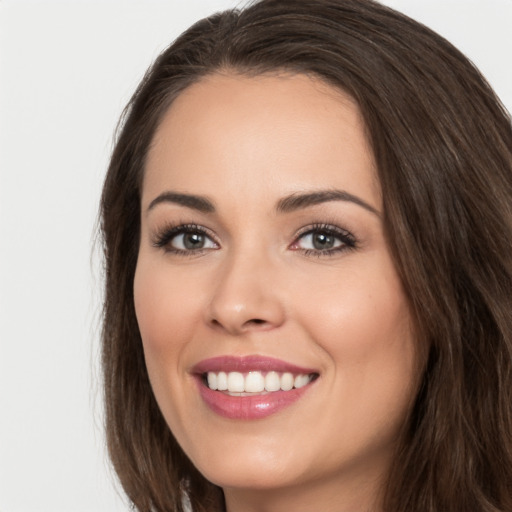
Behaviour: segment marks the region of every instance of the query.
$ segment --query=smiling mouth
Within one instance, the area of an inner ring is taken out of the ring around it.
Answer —
[[[195,378],[200,396],[207,407],[217,415],[232,420],[259,420],[275,414],[301,401],[321,375],[315,369],[296,365],[286,361],[262,355],[233,356],[226,355],[203,360],[195,365],[190,372]]]
[[[203,373],[201,376],[203,382],[210,390],[217,391],[233,396],[249,396],[257,394],[261,395],[281,391],[288,391],[301,388],[307,385],[318,377],[318,373],[298,373],[270,371],[269,372],[256,371],[241,372],[234,371],[228,372],[221,371],[217,372],[210,371]]]

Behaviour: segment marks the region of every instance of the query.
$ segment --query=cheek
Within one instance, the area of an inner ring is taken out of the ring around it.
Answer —
[[[373,270],[369,265],[364,273],[356,271],[343,273],[338,279],[325,280],[322,288],[317,285],[322,281],[318,281],[313,293],[309,285],[309,293],[303,293],[298,317],[311,336],[322,349],[336,370],[337,376],[342,382],[342,392],[347,395],[347,400],[356,397],[364,398],[364,394],[385,397],[387,401],[392,400],[395,393],[407,398],[414,389],[415,346],[407,300],[394,269],[389,265],[377,265]]]
[[[371,343],[382,337],[388,331],[401,328],[408,322],[408,309],[404,293],[398,278],[394,272],[380,265],[373,270],[368,266],[362,270],[350,268],[343,272],[326,273],[325,277],[317,274],[308,282],[304,282],[302,293],[298,294],[297,308],[300,309],[300,317],[307,319],[312,328],[328,338],[334,337],[349,343],[358,339],[357,346],[364,342]],[[366,339],[365,332],[369,337],[372,332],[377,336]]]
[[[187,348],[194,335],[194,329],[201,317],[199,304],[202,300],[200,293],[190,293],[190,282],[170,271],[168,265],[160,265],[143,257],[139,257],[134,280],[134,301],[137,320],[142,340],[146,367],[155,397],[164,416],[172,431],[176,433],[184,432],[185,428],[177,411],[186,410],[185,396],[183,387],[186,382],[184,359],[186,359]]]
[[[325,287],[324,292],[309,295],[307,300],[312,308],[304,308],[301,313],[303,325],[315,342],[322,350],[332,371],[325,372],[327,395],[330,404],[322,415],[319,428],[325,428],[343,440],[332,444],[330,457],[336,462],[338,456],[348,450],[356,457],[358,453],[368,453],[393,445],[396,439],[414,399],[416,387],[415,367],[416,359],[415,343],[410,324],[407,302],[397,278],[390,281],[375,276],[353,274],[353,278],[343,279],[344,286]]]
[[[143,258],[139,258],[134,281],[134,300],[137,319],[145,351],[147,355],[154,353],[160,357],[168,356],[175,352],[185,340],[190,339],[193,329],[200,317],[200,304],[202,300],[200,289],[195,293],[190,293],[194,288],[194,284],[166,268],[146,262]]]

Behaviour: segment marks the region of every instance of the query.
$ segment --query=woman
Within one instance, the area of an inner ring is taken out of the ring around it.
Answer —
[[[107,434],[110,455],[123,486],[137,510],[278,511],[504,511],[512,509],[512,241],[512,133],[509,117],[478,71],[449,43],[419,24],[370,0],[263,0],[245,9],[213,15],[190,28],[158,58],[129,102],[101,197],[106,263],[106,296],[103,341]]]

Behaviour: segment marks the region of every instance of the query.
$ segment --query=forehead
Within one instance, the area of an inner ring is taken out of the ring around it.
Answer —
[[[266,75],[251,77],[236,75],[217,74],[209,76],[194,84],[181,93],[168,110],[155,134],[148,156],[143,187],[143,202],[147,202],[166,188],[205,195],[259,195],[266,198],[310,189],[342,188],[371,200],[378,209],[380,205],[380,195],[373,156],[365,135],[364,125],[357,105],[347,94],[317,79],[302,75]]]

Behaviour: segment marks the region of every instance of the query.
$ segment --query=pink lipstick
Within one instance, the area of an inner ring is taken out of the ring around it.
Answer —
[[[192,370],[198,384],[199,391],[204,402],[212,411],[226,418],[247,420],[263,418],[275,413],[293,404],[305,394],[319,375],[314,369],[297,366],[278,359],[254,355],[242,357],[224,356],[204,360],[197,364]]]

